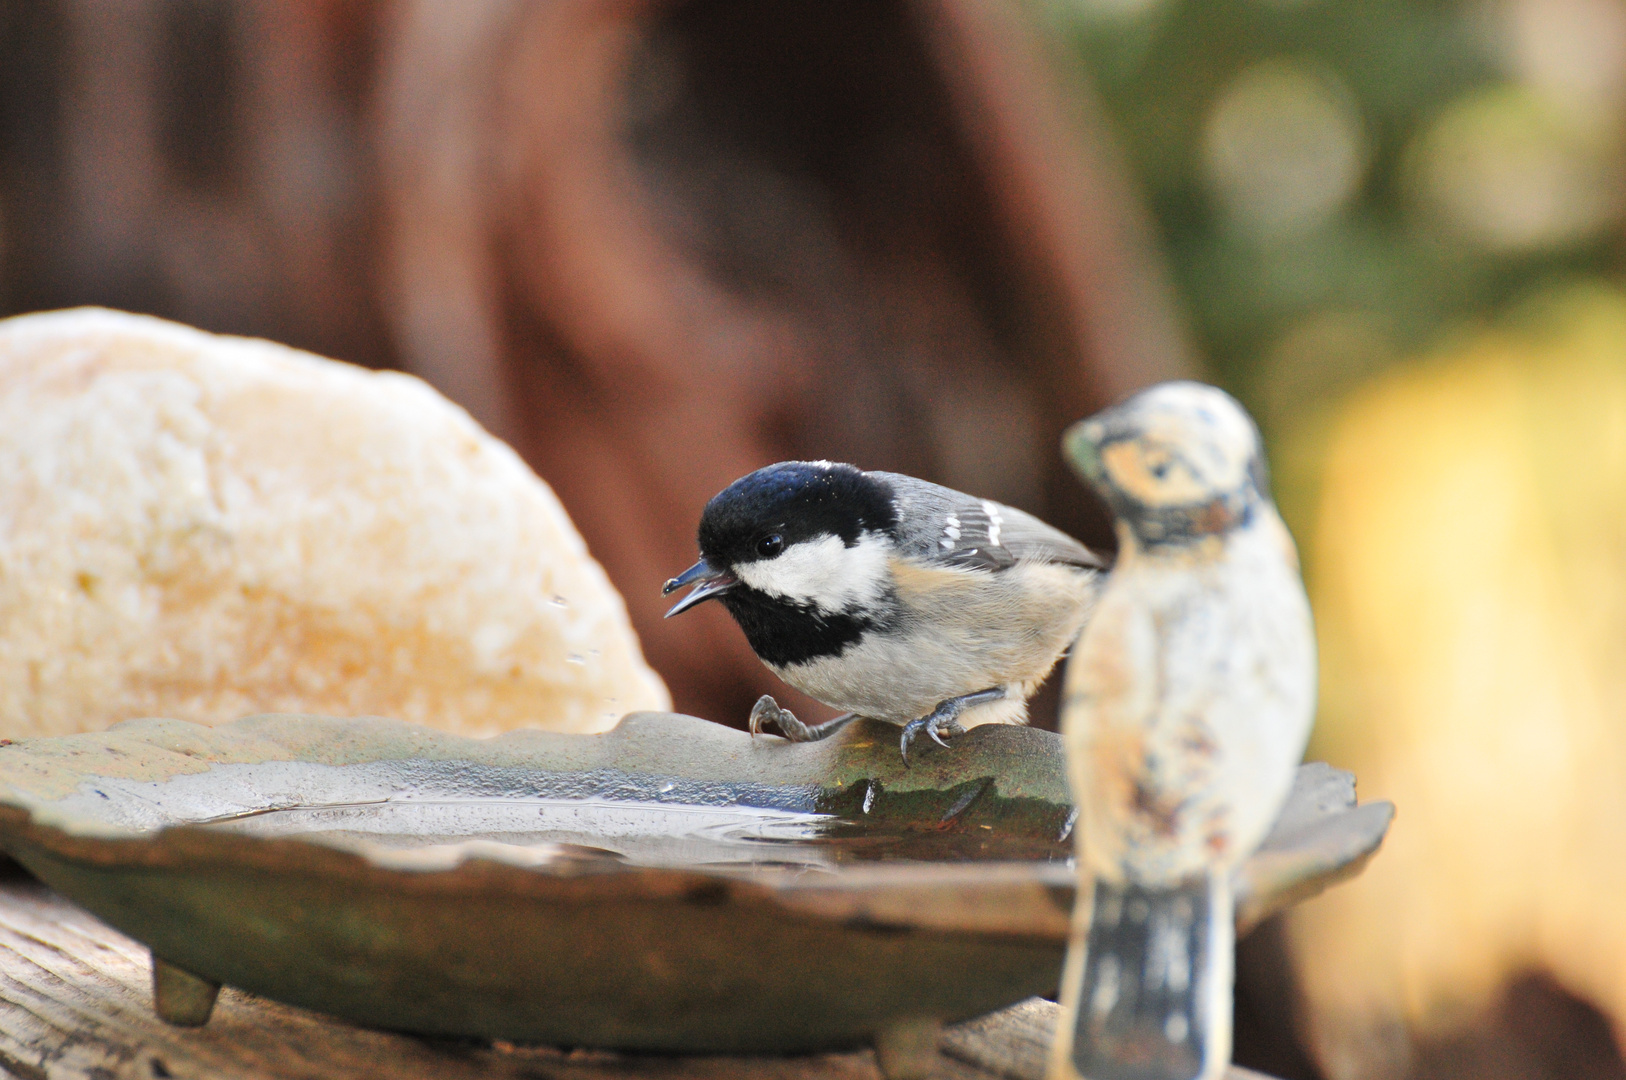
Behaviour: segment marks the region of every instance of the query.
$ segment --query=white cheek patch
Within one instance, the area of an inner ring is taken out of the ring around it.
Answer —
[[[887,558],[888,544],[879,534],[863,532],[854,546],[848,548],[838,536],[827,536],[790,545],[778,557],[735,565],[733,569],[738,578],[752,589],[800,604],[811,605],[826,613],[835,613],[874,604],[885,594],[888,579]]]

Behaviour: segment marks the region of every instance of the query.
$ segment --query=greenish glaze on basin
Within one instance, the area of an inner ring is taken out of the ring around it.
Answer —
[[[176,721],[135,721],[98,734],[23,741],[0,749],[0,845],[41,878],[187,973],[373,1026],[413,1032],[644,1050],[741,1053],[814,1050],[862,1044],[903,1023],[967,1018],[1056,987],[1072,903],[1068,799],[1059,739],[1028,728],[982,726],[902,767],[894,727],[856,722],[828,742],[795,745],[672,714],[634,714],[603,736],[576,736],[527,731],[476,741],[387,720],[265,715],[214,728]],[[1357,870],[1380,842],[1391,813],[1385,803],[1355,808],[1351,777],[1309,765],[1281,826],[1238,882],[1245,922]]]

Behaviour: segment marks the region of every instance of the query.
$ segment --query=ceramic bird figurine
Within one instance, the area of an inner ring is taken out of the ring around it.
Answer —
[[[1214,1080],[1229,1064],[1234,936],[1230,875],[1265,836],[1289,792],[1314,717],[1316,666],[1312,621],[1292,541],[1269,496],[1258,431],[1240,404],[1216,388],[1188,381],[1158,385],[1071,428],[1064,439],[1069,459],[1113,510],[1120,549],[1116,565],[1067,667],[1062,721],[1071,779],[1081,812],[1078,827],[1079,905],[1063,988],[1063,1018],[1051,1067],[1051,1080]]]

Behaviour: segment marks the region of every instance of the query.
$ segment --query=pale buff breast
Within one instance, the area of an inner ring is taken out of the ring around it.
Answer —
[[[1054,666],[1089,617],[1095,591],[1095,572],[1058,565],[1032,565],[1024,575],[925,567],[893,559],[891,567],[894,585],[904,613],[896,635],[874,635],[833,658],[774,669],[788,683],[833,707],[901,724],[928,714],[944,700],[996,686],[1006,688],[1008,698],[966,711],[959,722],[968,727],[986,723],[1020,723],[1026,720],[1026,700]]]

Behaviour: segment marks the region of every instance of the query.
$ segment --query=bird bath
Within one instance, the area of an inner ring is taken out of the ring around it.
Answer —
[[[265,715],[215,727],[142,719],[96,734],[26,740],[0,748],[0,845],[52,887],[153,949],[158,1011],[178,1023],[203,1023],[221,983],[375,1027],[428,1034],[670,1052],[803,1052],[880,1042],[927,1024],[968,1018],[1057,988],[1073,897],[1071,807],[1059,738],[1033,729],[985,725],[903,767],[892,726],[859,721],[826,742],[794,745],[673,714],[642,713],[594,737],[520,731],[481,741],[387,720]],[[1248,924],[1357,870],[1380,843],[1392,810],[1384,803],[1355,808],[1351,776],[1307,765],[1277,831],[1238,877],[1239,923]]]

